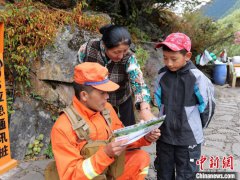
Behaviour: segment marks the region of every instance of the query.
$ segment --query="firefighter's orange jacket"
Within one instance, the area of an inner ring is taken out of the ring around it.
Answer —
[[[72,127],[70,122],[65,114],[62,114],[58,119],[54,125],[52,129],[51,136],[52,147],[60,179],[70,180],[75,180],[82,179],[80,180],[90,179],[100,174],[112,163],[115,159],[110,157],[104,152],[103,147],[98,150],[96,154],[87,159],[85,159],[80,155],[80,151],[86,143],[86,141],[80,141]],[[86,121],[89,126],[90,130],[90,138],[94,140],[107,140],[111,132],[103,117],[99,112],[95,112],[89,109],[85,106],[75,97],[73,99],[73,105],[82,118]],[[110,114],[112,121],[111,130],[115,130],[123,127],[123,126],[112,106],[108,103],[106,103],[106,109],[110,110]],[[146,138],[142,138],[129,146],[133,147],[139,147],[152,144],[144,139]]]

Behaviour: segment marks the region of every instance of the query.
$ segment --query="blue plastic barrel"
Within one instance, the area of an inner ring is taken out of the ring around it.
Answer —
[[[226,64],[215,64],[213,72],[213,79],[215,84],[220,85],[224,85],[226,81],[227,75],[227,68]]]

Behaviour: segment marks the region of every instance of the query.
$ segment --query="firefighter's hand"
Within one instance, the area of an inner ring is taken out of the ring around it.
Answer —
[[[128,142],[128,140],[121,140],[123,141],[113,142],[112,142],[106,145],[104,148],[105,153],[110,157],[113,157],[118,156],[126,149],[127,145],[122,145]]]
[[[144,136],[146,140],[150,142],[154,142],[158,140],[161,134],[159,129],[156,129],[152,131],[151,132]]]

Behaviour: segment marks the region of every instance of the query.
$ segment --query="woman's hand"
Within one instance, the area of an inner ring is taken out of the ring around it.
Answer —
[[[140,114],[140,119],[145,120],[149,120],[154,118],[155,116],[151,113],[151,109],[149,104],[146,102],[142,102],[140,105],[139,116]]]
[[[156,117],[152,114],[150,108],[149,110],[145,109],[146,110],[141,110],[139,111],[140,119],[145,120],[150,120]]]

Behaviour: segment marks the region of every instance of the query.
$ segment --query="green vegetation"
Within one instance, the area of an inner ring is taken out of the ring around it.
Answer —
[[[106,18],[100,15],[92,14],[93,15],[87,14],[81,14],[83,15],[79,17],[78,24],[81,28],[91,31],[93,31],[98,32],[99,28],[109,23],[107,19],[104,19]]]
[[[225,48],[226,48],[228,55],[229,56],[233,56],[240,55],[240,45],[234,43],[234,34],[235,32],[240,30],[240,21],[239,23],[240,15],[240,10],[238,9],[232,13],[225,17],[217,21],[217,22],[219,29],[226,29],[226,31],[225,35],[221,38],[219,38],[220,41],[213,45],[214,46],[210,49],[214,50],[215,53],[218,54]],[[217,34],[219,33],[218,31]],[[224,38],[225,37],[227,38]]]
[[[47,148],[47,149],[44,150],[44,156],[45,154],[47,158],[51,159],[55,158],[54,157],[52,150],[52,146],[50,142]]]
[[[150,39],[150,38],[145,32],[138,28],[137,27],[129,26],[128,29],[131,34],[132,38],[133,43],[134,42],[138,42],[139,40],[144,41],[149,41]]]
[[[232,8],[231,8],[226,12],[224,13],[222,17],[224,18],[225,17],[233,13],[234,11],[239,9],[240,7],[240,0],[234,0],[236,1]]]
[[[34,141],[33,143],[28,145],[28,149],[26,154],[25,159],[29,159],[33,158],[41,152],[41,148],[45,145],[42,142],[44,138],[44,135],[42,134],[40,134]]]
[[[227,49],[228,56],[239,55],[240,50],[240,46],[234,43],[234,33],[240,29],[240,22],[237,20],[240,19],[240,10],[235,10],[233,13],[215,22],[211,19],[202,15],[201,12],[188,12],[184,13],[182,17],[173,17],[165,23],[169,24],[169,32],[181,32],[185,33],[190,37],[192,41],[192,45],[193,59],[195,59],[196,55],[203,52],[207,48],[210,52],[214,52],[218,56],[223,49]]]
[[[58,118],[58,116],[56,115],[54,115],[51,117],[53,122],[55,122]]]
[[[38,55],[40,50],[46,46],[52,43],[59,29],[65,25],[77,26],[88,29],[88,30],[97,31],[97,28],[107,22],[102,18],[97,16],[91,17],[86,16],[82,12],[82,8],[86,5],[85,1],[78,3],[76,7],[71,11],[67,11],[50,8],[44,4],[37,2],[33,2],[30,0],[24,0],[11,4],[7,4],[4,10],[1,10],[0,15],[0,21],[3,21],[5,24],[5,52],[6,78],[10,80],[14,79],[24,84],[26,88],[31,86],[29,79],[30,67],[32,62],[38,60]],[[14,78],[13,74],[17,74]]]
[[[37,95],[33,92],[31,92],[30,95],[33,99],[38,100],[42,100],[41,96]]]
[[[146,61],[149,57],[149,52],[141,47],[139,46],[137,46],[136,51],[136,57],[141,68],[144,68]]]
[[[7,95],[7,107],[8,117],[9,119],[10,115],[14,113],[14,111],[12,107],[13,102],[13,98],[12,97],[8,97]]]
[[[170,28],[172,33],[173,32],[182,32],[186,34],[191,38],[192,44],[193,60],[197,54],[201,53],[206,49],[208,49],[216,44],[217,41],[222,42],[222,40],[228,36],[227,33],[230,29],[222,28],[215,22],[211,19],[202,15],[201,12],[186,12],[183,16],[182,18],[175,17],[177,18],[171,21],[174,23],[172,23]]]

